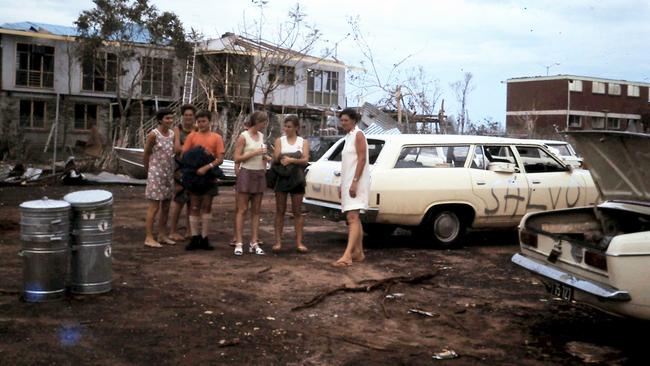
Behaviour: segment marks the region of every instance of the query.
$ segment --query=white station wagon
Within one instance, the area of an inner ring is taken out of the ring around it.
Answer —
[[[565,164],[542,144],[524,140],[477,136],[451,135],[368,135],[371,189],[368,211],[361,218],[367,234],[390,234],[397,226],[414,230],[440,246],[451,246],[457,243],[466,229],[515,228],[527,212],[581,206],[595,203],[598,195],[588,171],[579,169],[575,170]],[[344,141],[340,140],[308,168],[306,190],[304,202],[309,211],[324,214],[335,220],[342,219],[338,189],[340,183],[341,153]]]
[[[558,298],[584,303],[610,313],[646,319],[650,319],[650,135],[623,132],[603,131],[581,131],[569,133],[584,156],[604,201],[596,206],[528,214],[520,223],[521,253],[513,256],[512,261],[542,278],[548,290]]]

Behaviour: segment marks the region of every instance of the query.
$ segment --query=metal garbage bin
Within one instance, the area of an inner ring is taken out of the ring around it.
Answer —
[[[112,255],[113,211],[112,206],[113,200],[111,192],[103,190],[87,190],[70,193],[64,196],[64,200],[68,202],[72,207],[70,278],[69,288],[70,292],[78,294],[97,294],[111,291],[112,271]]]
[[[21,215],[21,250],[19,254],[23,259],[23,296],[26,301],[33,302],[39,302],[58,299],[65,295],[65,284],[69,261],[69,238],[71,205],[65,201],[44,199],[24,202],[19,207]]]

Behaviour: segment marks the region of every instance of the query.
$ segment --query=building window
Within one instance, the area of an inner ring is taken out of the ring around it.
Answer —
[[[117,59],[115,54],[104,52],[99,52],[93,57],[88,57],[83,60],[82,67],[82,71],[83,75],[82,80],[82,90],[86,91],[107,92],[116,92],[117,70]]]
[[[98,113],[99,111],[99,106],[94,104],[80,104],[75,104],[74,129],[77,130],[87,130],[91,128],[97,124]]]
[[[640,95],[640,87],[638,86],[632,85],[628,85],[627,88],[627,96],[634,97],[639,97]]]
[[[570,80],[569,86],[571,91],[580,92],[582,92],[582,81],[580,80],[572,80],[571,82]]]
[[[278,84],[283,85],[295,85],[295,67],[291,66],[279,65],[271,65],[269,72],[269,82]]]
[[[607,118],[607,129],[614,129],[616,130],[620,129],[620,119],[618,118]]]
[[[593,83],[592,81],[592,93],[597,94],[604,94],[605,92],[605,83],[599,82],[594,81]]]
[[[621,93],[621,88],[620,84],[609,83],[608,86],[608,94],[613,95],[620,95]]]
[[[582,126],[582,123],[581,116],[573,115],[569,115],[569,119],[568,124],[569,127],[573,127],[578,128]]]
[[[605,127],[605,118],[603,117],[592,117],[591,123],[591,127],[594,129],[604,129]]]
[[[45,128],[50,117],[49,113],[54,110],[52,104],[46,101],[32,100],[20,100],[19,105],[19,123],[21,127],[30,128]]]
[[[338,105],[338,72],[309,69],[307,71],[308,76],[307,95],[307,103],[310,103],[322,105],[329,105],[333,106]]]
[[[141,61],[143,69],[143,76],[141,88],[142,95],[155,95],[171,97],[173,93],[173,84],[172,80],[173,76],[173,59],[147,57],[143,57]]]
[[[22,86],[40,88],[53,88],[54,62],[54,47],[31,44],[26,44],[18,43],[16,51],[16,86]]]

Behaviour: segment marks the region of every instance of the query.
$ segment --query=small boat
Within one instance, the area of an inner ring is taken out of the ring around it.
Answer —
[[[147,175],[144,169],[143,160],[144,152],[144,148],[132,148],[112,147],[118,158],[120,166],[128,175],[138,179],[146,179]],[[236,178],[234,167],[234,162],[231,160],[224,160],[220,167],[225,176],[222,181],[229,182],[234,182]]]

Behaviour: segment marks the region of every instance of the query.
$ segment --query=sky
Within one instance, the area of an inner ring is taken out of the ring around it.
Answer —
[[[381,80],[385,83],[394,65],[410,55],[399,67],[400,78],[421,65],[429,79],[438,81],[447,114],[458,114],[458,104],[449,83],[462,79],[465,72],[472,72],[474,89],[470,92],[467,105],[469,117],[476,122],[488,118],[504,122],[506,107],[506,80],[510,78],[564,74],[607,78],[650,83],[650,53],[647,48],[650,34],[650,0],[577,0],[565,1],[537,0],[533,1],[475,0],[436,1],[410,0],[396,1],[370,0],[306,0],[299,3],[306,16],[305,22],[313,25],[324,34],[314,54],[320,54],[320,49],[337,44],[336,57],[357,70],[367,63],[352,37],[348,19],[358,17],[364,37],[372,49]],[[176,13],[187,28],[192,27],[207,36],[218,37],[224,32],[241,32],[244,23],[251,25],[259,17],[260,9],[251,0],[149,0],[158,8]],[[91,0],[0,0],[0,23],[26,21],[71,25],[82,10],[94,7]],[[290,9],[296,5],[296,0],[268,0],[264,8],[264,17],[269,41],[274,39],[278,24],[285,22]],[[354,106],[363,101],[373,102],[382,96],[378,93],[347,86],[348,106]]]

